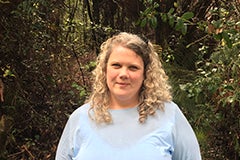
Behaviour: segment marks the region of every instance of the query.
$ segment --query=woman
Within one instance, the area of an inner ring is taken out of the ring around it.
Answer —
[[[200,149],[195,135],[190,125],[176,104],[172,103],[172,98],[167,80],[168,78],[165,73],[159,60],[158,56],[154,51],[152,43],[136,35],[123,32],[110,38],[101,45],[101,52],[97,60],[97,66],[93,73],[93,91],[87,103],[76,110],[70,117],[65,127],[59,143],[56,156],[56,160],[66,160],[70,159],[79,160],[201,160]]]

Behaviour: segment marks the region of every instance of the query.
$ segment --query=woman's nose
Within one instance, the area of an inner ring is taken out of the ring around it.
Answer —
[[[121,68],[120,73],[119,74],[120,78],[125,78],[123,79],[128,78],[129,75],[128,72],[127,68]]]

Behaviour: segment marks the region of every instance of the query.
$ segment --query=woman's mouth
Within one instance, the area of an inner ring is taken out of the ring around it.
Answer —
[[[125,83],[117,82],[117,84],[121,86],[125,86],[129,85],[129,83]]]

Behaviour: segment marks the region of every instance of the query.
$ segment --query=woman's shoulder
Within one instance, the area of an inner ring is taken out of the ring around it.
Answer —
[[[167,101],[169,102],[165,102],[164,105],[164,111],[168,111],[175,112],[180,109],[179,108],[179,107],[175,102],[171,101]]]
[[[69,119],[73,119],[86,118],[87,115],[88,117],[88,111],[90,107],[90,104],[88,103],[86,103],[84,104],[76,109],[76,110],[73,111],[69,118]]]
[[[170,118],[171,116],[172,118],[172,120],[175,121],[177,117],[182,116],[183,114],[179,106],[175,102],[171,101],[167,102],[165,102],[164,105],[164,115]]]

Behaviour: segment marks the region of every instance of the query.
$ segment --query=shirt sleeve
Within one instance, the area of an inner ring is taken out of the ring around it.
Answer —
[[[178,107],[176,109],[175,120],[176,126],[175,124],[174,141],[174,147],[173,160],[201,160],[200,148],[195,134],[192,128],[186,118]]]
[[[73,154],[73,148],[72,150],[73,143],[70,135],[71,131],[71,121],[70,123],[69,119],[64,129],[62,134],[58,145],[56,154],[55,159],[56,160],[70,160],[73,158],[71,158]]]

